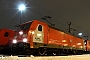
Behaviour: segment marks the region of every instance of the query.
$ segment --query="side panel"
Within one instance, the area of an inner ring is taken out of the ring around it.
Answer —
[[[2,29],[0,32],[0,45],[6,45],[7,41],[8,43],[8,38],[4,36],[5,32],[5,29]]]
[[[69,46],[69,43],[68,34],[65,33],[61,34],[63,35],[62,40],[62,45],[65,46]]]
[[[80,48],[84,48],[84,44],[83,39],[77,38],[76,39],[77,45],[76,43],[77,46],[75,47]]]
[[[48,26],[47,25],[43,25],[44,29],[44,44],[48,44]]]
[[[8,40],[12,40],[14,36],[14,33],[16,33],[12,30],[6,29],[2,29],[0,32],[0,45],[5,45],[10,41]]]
[[[59,31],[55,30],[51,28],[49,28],[49,33],[48,40],[48,44],[53,44],[58,45],[62,45],[62,42],[61,44],[62,40],[62,33]]]
[[[76,38],[74,36],[70,35],[69,36],[69,46],[75,48],[76,46]]]
[[[68,42],[68,45],[70,48],[72,40],[71,39],[71,35],[67,34],[66,33],[66,38]]]
[[[83,39],[81,39],[77,37],[70,35],[69,34],[69,39],[70,43],[69,41],[69,46],[71,46],[71,48],[84,49],[84,44]]]

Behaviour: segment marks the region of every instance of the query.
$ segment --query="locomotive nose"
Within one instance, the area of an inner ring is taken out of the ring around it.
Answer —
[[[21,42],[17,44],[19,50],[20,49],[26,49],[30,48],[30,44],[28,43]]]

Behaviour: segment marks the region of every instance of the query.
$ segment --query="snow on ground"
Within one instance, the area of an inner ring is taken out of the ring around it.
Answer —
[[[36,57],[32,56],[28,57],[24,57],[12,56],[4,56],[4,57],[2,56],[1,55],[0,60],[90,60],[90,54],[85,54],[87,55],[78,55],[66,56],[50,56],[44,57],[46,56],[40,57],[41,56]]]

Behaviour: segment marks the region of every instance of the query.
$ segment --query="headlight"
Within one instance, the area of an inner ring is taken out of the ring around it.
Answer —
[[[20,31],[19,34],[22,35],[23,33],[23,31]]]
[[[17,43],[17,40],[13,40],[13,43]]]
[[[14,39],[18,38],[16,37],[18,36],[14,36]]]
[[[27,35],[28,34],[23,34],[23,37],[26,37]]]
[[[25,38],[24,37],[23,42],[27,42],[27,39]]]
[[[86,42],[83,43],[86,45]]]
[[[34,31],[32,31],[32,34],[34,34]]]
[[[29,33],[34,34],[34,31],[29,31]]]

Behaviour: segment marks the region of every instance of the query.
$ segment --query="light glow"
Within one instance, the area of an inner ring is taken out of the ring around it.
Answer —
[[[83,43],[86,45],[86,42]]]
[[[28,32],[31,33],[31,31]]]
[[[13,43],[17,43],[17,40],[13,40]]]
[[[77,43],[77,45],[81,45],[81,43]]]
[[[27,42],[27,39],[25,38],[24,37],[23,42]]]
[[[23,31],[20,31],[19,34],[22,35],[23,33]]]
[[[18,9],[21,11],[26,9],[25,5],[24,4],[20,4],[22,5],[19,5]]]
[[[83,35],[81,34],[83,33],[78,33],[79,36]]]
[[[62,42],[66,42],[66,40],[62,40]]]
[[[73,45],[74,48],[76,45]]]
[[[32,31],[32,34],[34,34],[34,31]]]
[[[68,44],[64,44],[64,46],[68,46]]]
[[[34,31],[29,31],[30,34],[34,34]]]
[[[80,48],[83,48],[83,46],[80,46]]]

